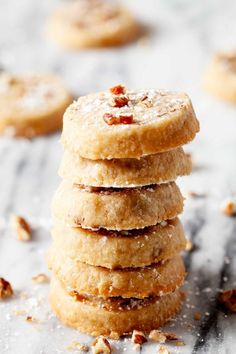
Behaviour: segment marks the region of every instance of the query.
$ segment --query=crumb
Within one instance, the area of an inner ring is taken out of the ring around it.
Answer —
[[[160,346],[159,350],[158,350],[157,354],[170,354],[168,350],[165,346]]]
[[[194,320],[199,321],[200,321],[202,316],[200,312],[195,312],[194,315]]]
[[[205,193],[201,193],[193,191],[187,191],[186,195],[191,198],[202,198],[206,197],[206,194]]]
[[[89,351],[89,347],[86,345],[84,345],[77,341],[73,341],[66,349],[68,350],[72,350],[76,349],[80,351],[81,352],[87,352]]]
[[[146,47],[150,45],[150,37],[148,36],[142,36],[142,37],[138,39],[138,44],[141,46]]]
[[[189,252],[191,252],[193,249],[193,244],[191,240],[187,240],[186,243],[185,250]]]
[[[217,298],[218,300],[225,308],[233,313],[236,313],[236,289],[230,289],[228,290],[224,290],[219,292]]]
[[[166,338],[165,334],[158,330],[152,330],[149,334],[149,338],[154,341],[157,342],[161,343],[165,343],[166,339]]]
[[[47,283],[49,280],[49,278],[47,277],[48,276],[42,273],[39,274],[32,277],[32,281],[35,283]]]
[[[175,342],[175,346],[185,346],[185,345],[184,341],[180,340]]]
[[[32,232],[30,227],[26,220],[22,217],[21,216],[13,215],[11,218],[11,225],[17,236],[17,239],[21,241],[27,241],[31,240],[31,234]]]
[[[0,278],[0,299],[4,299],[12,296],[13,294],[13,290],[11,285],[8,281],[3,278]]]
[[[236,216],[236,200],[232,199],[227,199],[222,203],[221,210],[225,215],[230,216]]]
[[[111,348],[109,343],[107,339],[103,337],[97,337],[93,343],[92,344],[92,350],[93,354],[111,354]]]

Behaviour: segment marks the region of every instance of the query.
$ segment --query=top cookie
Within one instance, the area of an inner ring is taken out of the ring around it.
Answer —
[[[138,27],[134,18],[129,11],[111,1],[103,0],[74,0],[58,8],[52,15],[49,20],[48,28],[49,34],[53,39],[64,47],[77,49],[75,48],[93,47],[117,45],[127,42],[135,38],[138,31]]]
[[[72,98],[60,79],[56,75],[40,74],[31,74],[18,76],[3,72],[0,76],[0,133],[9,136],[21,136],[29,138],[34,136],[51,132],[58,129],[62,126],[62,120],[64,112],[68,105],[72,102]]]
[[[186,94],[160,90],[139,90],[135,91],[127,90],[122,86],[118,85],[107,91],[89,95],[80,98],[68,107],[64,116],[62,139],[64,146],[70,150],[76,152],[82,157],[95,160],[100,159],[125,158],[138,158],[145,155],[154,154],[172,149],[187,143],[193,139],[199,130],[199,124],[194,112],[190,99]]]
[[[208,68],[205,76],[204,85],[206,89],[210,92],[223,99],[230,102],[236,103],[236,51],[232,52],[221,52],[215,55],[211,61]]]

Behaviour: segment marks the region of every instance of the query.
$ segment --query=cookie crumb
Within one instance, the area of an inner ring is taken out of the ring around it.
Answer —
[[[18,240],[23,241],[27,241],[31,240],[31,234],[32,232],[30,227],[27,221],[22,217],[17,215],[13,215],[11,218],[11,225],[16,234]]]
[[[35,283],[47,283],[49,280],[49,278],[47,277],[48,276],[42,273],[39,274],[32,277],[32,281]]]
[[[219,292],[217,298],[218,300],[225,308],[233,313],[236,313],[236,289],[227,289],[229,290],[224,290]]]
[[[142,345],[143,343],[147,342],[147,339],[144,333],[141,331],[134,330],[132,334],[131,340],[134,344],[138,344]]]
[[[152,330],[149,334],[149,338],[154,341],[157,342],[161,343],[165,343],[166,339],[166,338],[165,334],[158,330]]]
[[[227,199],[222,203],[221,210],[225,215],[230,216],[236,216],[236,200],[232,199]]]
[[[110,354],[111,352],[111,348],[109,343],[107,339],[103,337],[97,337],[93,343],[92,344],[92,350],[93,354]]]
[[[3,278],[0,278],[0,299],[4,299],[12,296],[13,294],[13,290],[11,285],[8,281]]]
[[[185,250],[188,252],[191,252],[193,249],[193,245],[192,241],[188,239],[186,242]]]
[[[66,349],[68,350],[72,350],[76,349],[80,351],[81,352],[87,352],[89,351],[89,347],[87,345],[81,344],[81,343],[77,341],[73,341]]]
[[[165,346],[160,346],[159,350],[158,350],[157,354],[170,354],[168,350]]]

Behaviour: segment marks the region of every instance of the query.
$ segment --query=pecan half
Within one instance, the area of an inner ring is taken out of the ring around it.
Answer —
[[[13,290],[10,283],[6,280],[4,278],[0,278],[0,299],[3,299],[9,297],[13,295]]]
[[[124,86],[119,84],[111,88],[110,89],[111,93],[115,95],[118,95],[126,93],[124,92],[126,91]]]

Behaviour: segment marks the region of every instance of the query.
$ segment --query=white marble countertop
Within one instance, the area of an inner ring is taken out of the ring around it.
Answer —
[[[186,286],[189,297],[180,316],[167,326],[182,337],[186,345],[182,347],[169,346],[170,353],[188,353],[234,354],[236,350],[236,315],[226,315],[218,308],[215,297],[218,288],[236,287],[236,219],[224,216],[219,210],[222,200],[236,192],[236,106],[223,103],[206,94],[201,88],[201,82],[205,67],[212,53],[219,49],[236,46],[236,2],[232,0],[212,0],[198,1],[176,0],[125,0],[126,4],[134,10],[138,18],[151,29],[149,39],[145,45],[139,42],[122,48],[71,52],[62,51],[46,38],[44,28],[45,20],[52,9],[60,1],[0,0],[0,67],[17,72],[28,71],[54,71],[60,74],[76,96],[106,88],[121,82],[132,88],[141,87],[156,87],[187,91],[190,95],[201,123],[201,132],[193,144],[187,146],[187,151],[193,152],[195,169],[192,176],[178,180],[182,189],[206,193],[206,198],[187,199],[182,219],[187,233],[197,247],[195,251],[185,256],[189,274]],[[50,242],[50,199],[59,182],[57,171],[61,155],[58,134],[30,141],[0,138],[0,275],[9,280],[15,289],[15,298],[0,303],[0,354],[40,354],[77,353],[66,349],[74,339],[84,343],[91,343],[91,338],[64,327],[52,314],[47,301],[48,285],[32,285],[31,277],[41,272],[48,273],[45,258]],[[12,213],[24,215],[35,228],[33,240],[26,244],[17,241],[9,228],[8,219]],[[115,353],[136,353],[129,340],[112,343]],[[155,354],[159,345],[149,343],[142,347],[142,353]],[[24,318],[29,315],[40,320],[37,324],[27,323]],[[198,310],[202,315],[201,321],[194,321],[193,316]]]

